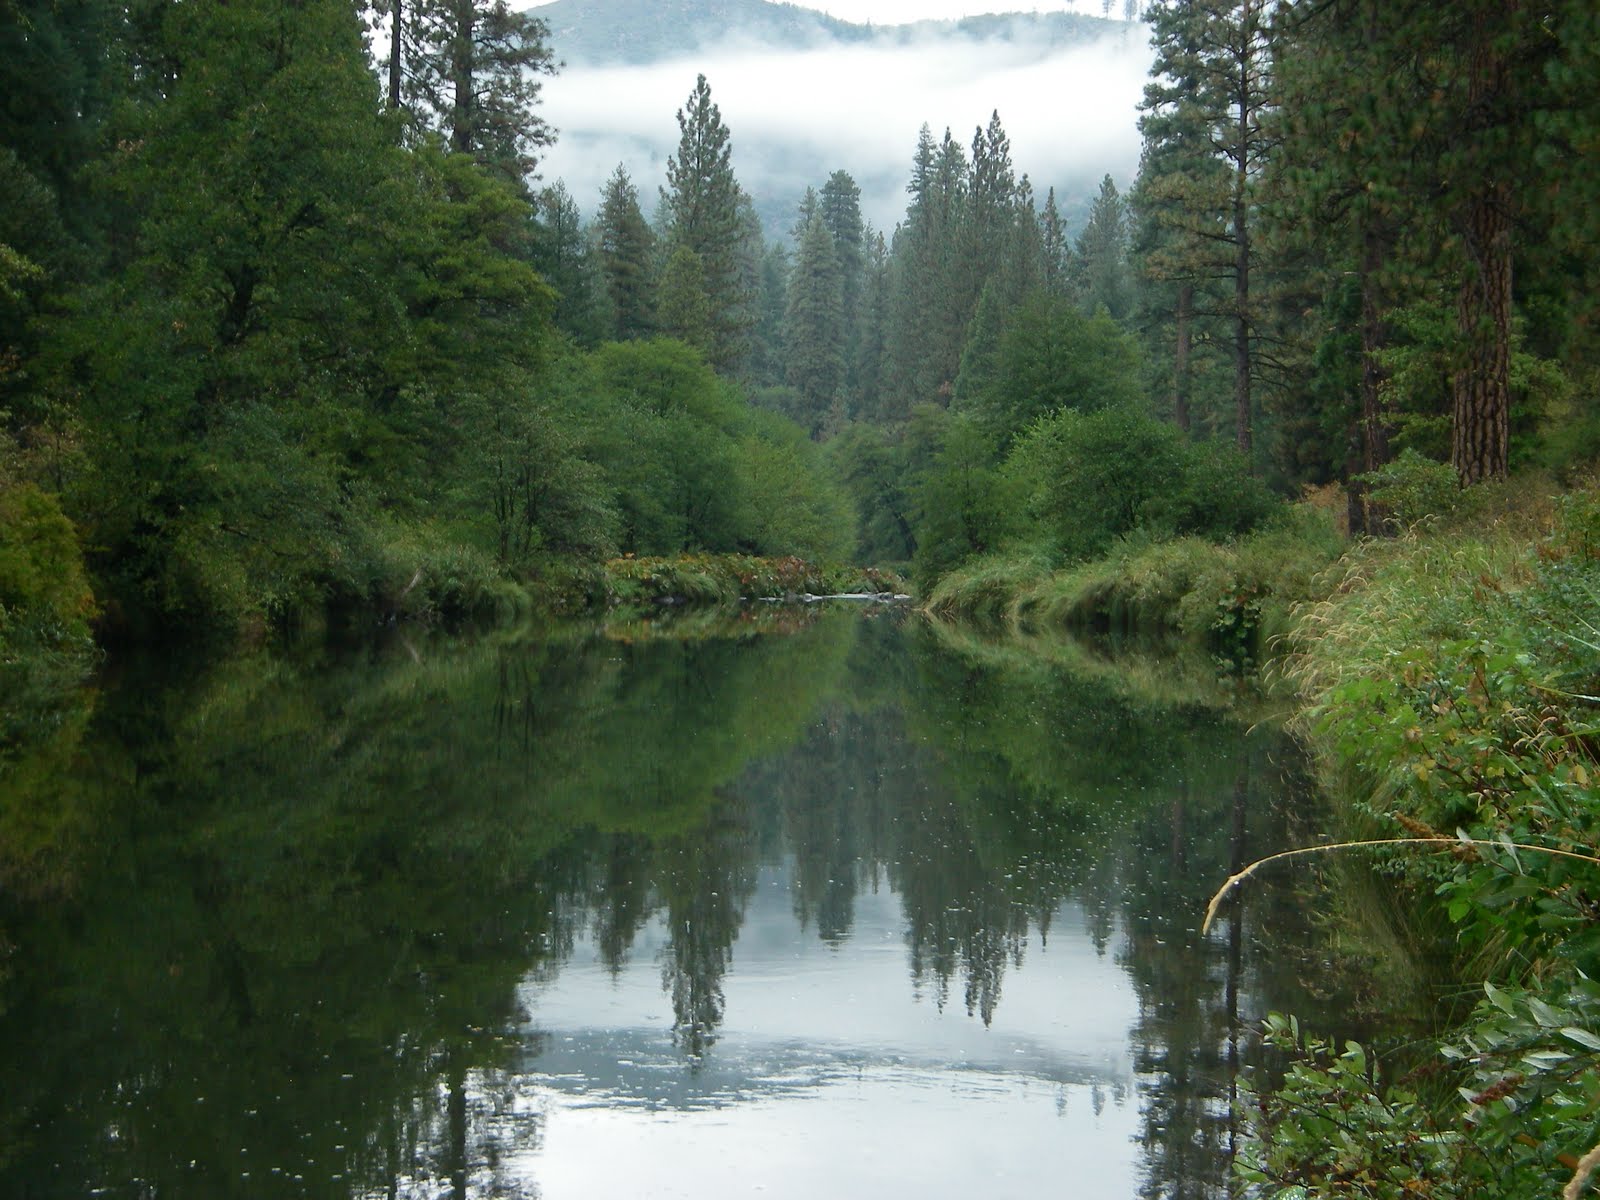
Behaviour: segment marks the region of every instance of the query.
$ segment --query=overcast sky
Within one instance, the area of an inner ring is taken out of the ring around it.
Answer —
[[[1106,173],[1125,190],[1138,165],[1137,109],[1151,60],[1146,29],[1135,26],[1110,31],[1102,40],[1052,51],[1023,40],[980,43],[944,38],[908,46],[853,46],[823,51],[731,41],[705,48],[689,58],[644,66],[570,67],[545,85],[543,113],[560,130],[560,139],[540,164],[545,180],[562,179],[587,216],[595,211],[603,183],[620,161],[630,171],[648,216],[679,136],[674,117],[703,71],[732,136],[734,171],[773,229],[786,227],[807,185],[820,187],[834,169],[848,170],[861,188],[863,216],[886,233],[905,215],[905,188],[920,126],[926,121],[937,140],[947,126],[964,147],[996,109],[1011,140],[1015,171],[1030,174],[1040,205],[1053,185],[1069,220],[1085,206]],[[918,0],[897,3],[832,0],[830,9],[891,24],[897,9],[914,9],[916,15],[985,7]]]

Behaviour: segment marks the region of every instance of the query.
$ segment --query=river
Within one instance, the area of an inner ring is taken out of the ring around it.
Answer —
[[[1209,1197],[1225,1195],[1236,1072],[1259,1059],[1252,1027],[1273,1008],[1355,1032],[1372,1000],[1349,972],[1329,968],[1311,885],[1287,871],[1264,880],[1204,938],[1198,928],[1209,894],[1240,863],[1320,834],[1321,811],[1290,741],[1230,717],[1208,672],[964,637],[901,610],[842,606],[478,638],[404,635],[362,647],[124,662],[71,703],[13,723],[0,774],[0,1189],[4,1197],[823,1197]]]

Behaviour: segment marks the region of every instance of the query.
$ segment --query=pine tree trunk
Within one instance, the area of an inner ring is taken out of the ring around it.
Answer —
[[[1194,290],[1193,284],[1183,283],[1178,288],[1176,319],[1176,339],[1174,355],[1174,419],[1179,428],[1186,433],[1190,432],[1191,420],[1189,405],[1190,379],[1190,360],[1192,340],[1192,317]]]
[[[1241,36],[1246,39],[1239,49],[1237,91],[1237,143],[1234,150],[1233,225],[1235,256],[1235,390],[1237,447],[1248,461],[1252,454],[1252,423],[1249,296],[1251,252],[1248,221],[1248,174],[1253,142],[1250,125],[1252,91],[1251,66],[1253,57],[1248,39],[1251,35],[1252,17],[1250,0],[1246,0],[1240,20]]]
[[[1247,172],[1247,157],[1241,140],[1241,150],[1236,160],[1233,221],[1235,244],[1235,310],[1234,357],[1237,448],[1249,460],[1252,452],[1252,423],[1249,294],[1250,248],[1246,198]],[[1247,134],[1248,110],[1241,100],[1239,120],[1241,139]]]
[[[1466,359],[1454,377],[1452,461],[1464,486],[1508,474],[1510,330],[1512,283],[1510,188],[1501,182],[1486,186],[1471,198],[1465,221],[1470,259],[1458,296],[1458,328]]]
[[[460,153],[472,152],[474,142],[475,108],[473,57],[475,10],[473,0],[453,0],[456,19],[456,35],[450,50],[453,93],[452,133],[451,141],[453,149]]]
[[[1513,189],[1507,180],[1487,174],[1476,179],[1463,207],[1460,226],[1468,259],[1458,294],[1458,328],[1464,358],[1453,379],[1452,462],[1463,486],[1505,476],[1508,470],[1510,333],[1511,329]],[[1488,28],[1488,18],[1481,10],[1474,18],[1468,85],[1468,109],[1474,113],[1491,112],[1510,86],[1510,66]],[[1514,0],[1505,0],[1508,13],[1518,7]]]
[[[392,16],[393,21],[388,86],[388,102],[391,109],[396,110],[400,107],[403,72],[403,0],[394,0]]]

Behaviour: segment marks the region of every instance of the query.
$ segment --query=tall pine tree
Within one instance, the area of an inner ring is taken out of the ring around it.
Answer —
[[[732,370],[745,352],[752,306],[741,252],[747,243],[747,225],[741,214],[741,193],[732,169],[730,135],[704,75],[699,76],[684,108],[677,111],[680,139],[677,153],[667,160],[667,183],[662,195],[670,257],[685,249],[697,258],[708,326],[707,350],[711,363],[720,371]]]
[[[605,185],[597,223],[600,270],[610,309],[610,333],[617,341],[646,337],[654,331],[656,300],[652,265],[655,238],[640,209],[637,189],[620,163]]]

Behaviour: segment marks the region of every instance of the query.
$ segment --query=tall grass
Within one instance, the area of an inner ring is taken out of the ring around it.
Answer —
[[[1175,634],[1194,643],[1239,657],[1257,657],[1265,642],[1288,631],[1292,609],[1318,595],[1322,576],[1344,548],[1329,512],[1309,505],[1296,505],[1270,526],[1230,542],[1217,543],[1191,537],[1158,542],[1139,535],[1123,539],[1105,557],[1052,570],[1042,552],[1031,550],[977,559],[942,579],[930,595],[927,608],[939,615],[1005,621],[1020,629],[1091,628],[1131,633]]]

